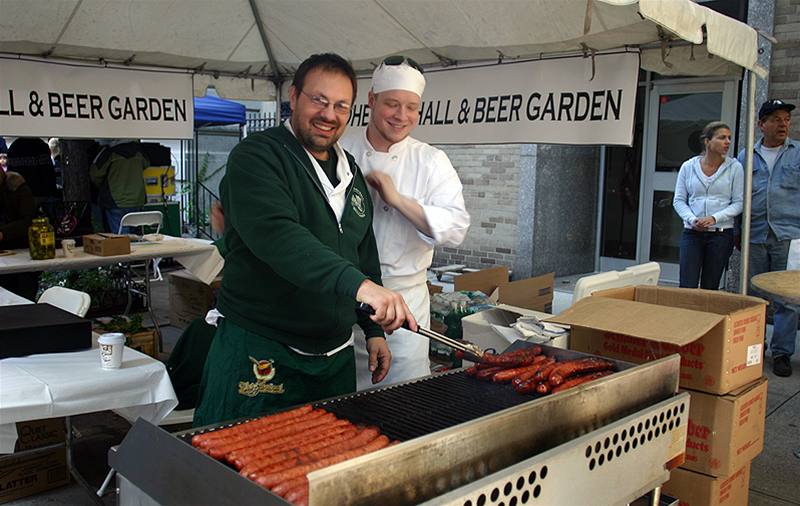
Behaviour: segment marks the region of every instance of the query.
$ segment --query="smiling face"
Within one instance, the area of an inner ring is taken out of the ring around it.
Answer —
[[[401,141],[407,137],[418,123],[420,112],[420,97],[415,93],[405,90],[387,90],[377,94],[369,92],[368,103],[371,111],[367,134],[368,139],[374,148],[380,151],[387,151],[391,145]]]
[[[791,120],[791,113],[785,110],[777,110],[762,119],[758,123],[763,135],[763,145],[767,147],[776,147],[782,145],[788,137]]]
[[[711,138],[705,140],[705,144],[706,150],[710,153],[714,153],[723,157],[727,154],[731,143],[731,133],[729,129],[723,127],[715,130]]]
[[[291,124],[297,138],[304,147],[316,157],[320,159],[327,159],[329,148],[335,144],[344,132],[348,118],[348,113],[337,113],[334,109],[334,104],[341,103],[352,104],[353,98],[352,83],[346,75],[317,68],[309,71],[305,78],[302,90],[296,89],[293,85],[290,89],[290,103],[292,111]],[[311,97],[321,97],[328,101],[328,105],[324,108],[313,102]]]

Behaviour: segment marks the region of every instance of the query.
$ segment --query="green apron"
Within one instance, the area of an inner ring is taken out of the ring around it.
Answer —
[[[285,345],[244,329],[223,318],[220,322],[207,358],[200,387],[200,400],[193,419],[194,426],[203,426],[243,417],[257,416],[281,410],[296,405],[354,392],[356,387],[355,363],[353,348],[348,347],[331,356],[311,356],[301,355]]]

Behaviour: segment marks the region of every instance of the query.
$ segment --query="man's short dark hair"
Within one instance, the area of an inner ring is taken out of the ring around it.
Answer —
[[[296,71],[292,83],[298,92],[303,91],[304,81],[306,76],[310,71],[318,68],[324,71],[344,74],[351,82],[354,102],[357,94],[357,81],[354,69],[349,62],[337,54],[333,53],[313,54],[302,62]]]

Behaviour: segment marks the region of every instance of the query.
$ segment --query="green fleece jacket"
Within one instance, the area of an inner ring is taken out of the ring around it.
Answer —
[[[348,189],[340,225],[329,205],[320,182],[306,152],[287,128],[280,126],[247,137],[234,148],[228,159],[226,175],[219,187],[225,218],[224,243],[226,247],[224,278],[218,300],[219,311],[234,323],[250,331],[309,353],[327,352],[346,342],[357,319],[367,336],[383,336],[381,329],[365,316],[357,316],[355,296],[360,285],[367,278],[380,284],[380,266],[372,225],[373,209],[365,181],[352,156],[346,155],[354,176]]]
[[[139,144],[135,142],[130,142],[103,149],[98,155],[91,166],[89,172],[91,181],[99,190],[98,205],[103,208],[122,208],[141,207],[146,203],[146,193],[143,172],[149,165],[148,159],[143,155]]]

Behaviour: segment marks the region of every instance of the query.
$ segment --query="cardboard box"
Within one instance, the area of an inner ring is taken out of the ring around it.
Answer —
[[[126,346],[141,352],[149,356],[156,358],[157,352],[157,335],[155,330],[146,330],[125,336],[127,339]]]
[[[758,298],[708,290],[637,286],[600,291],[580,300],[567,310],[547,321],[571,325],[570,345],[571,349],[637,363],[641,363],[676,353],[681,354],[680,387],[717,394],[726,394],[761,377],[763,365],[764,323],[766,302]]]
[[[443,292],[443,287],[439,285],[435,285],[433,284],[429,281],[427,281],[427,285],[429,294],[432,295]]]
[[[494,329],[492,325],[507,327],[516,322],[520,316],[536,316],[540,318],[547,318],[548,314],[524,308],[501,304],[496,307],[475,313],[465,317],[461,320],[464,339],[474,343],[483,349],[493,348],[499,353],[509,347],[513,342],[503,336]],[[550,346],[567,349],[568,334],[545,342],[532,338],[528,341],[535,342],[542,342]]]
[[[204,318],[206,314],[216,303],[216,292],[221,287],[222,276],[217,276],[209,286],[186,270],[170,273],[168,286],[170,303],[169,318],[169,325],[180,328],[186,328],[195,318]]]
[[[0,504],[5,503],[63,485],[68,484],[70,480],[66,460],[66,448],[64,443],[58,445],[7,455],[0,457]]]
[[[63,417],[29,421],[17,422],[16,426],[18,437],[15,447],[15,452],[33,449],[41,447],[65,442],[66,435],[65,428],[65,422]]]
[[[677,498],[680,506],[748,506],[750,471],[750,463],[747,463],[729,476],[718,478],[680,468],[675,469],[671,471],[669,481],[662,486],[662,492]]]
[[[552,312],[552,306],[554,279],[554,272],[531,278],[510,282],[508,269],[504,265],[458,276],[454,279],[454,290],[480,291],[487,295],[495,302],[548,313]]]
[[[762,378],[729,394],[720,396],[694,391],[688,391],[691,396],[687,437],[686,459],[682,467],[716,477],[729,476],[759,455],[763,449],[766,411],[767,379]]]
[[[110,256],[130,254],[131,250],[129,236],[107,233],[83,235],[83,245],[85,253],[101,256]]]

